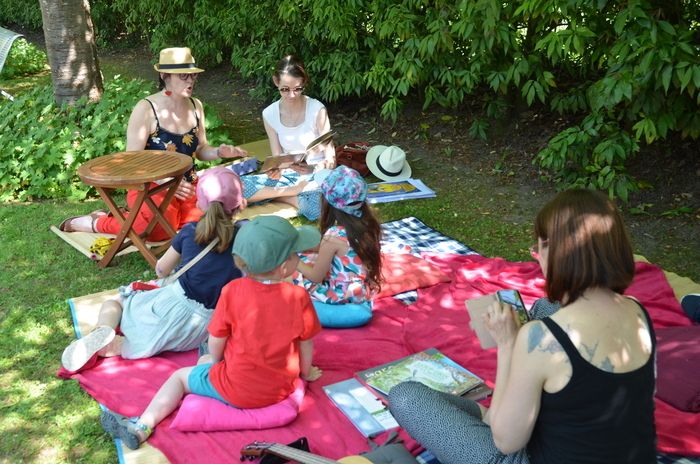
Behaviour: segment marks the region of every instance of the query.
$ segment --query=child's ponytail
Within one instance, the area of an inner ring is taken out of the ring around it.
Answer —
[[[233,239],[234,231],[234,224],[230,216],[225,213],[222,203],[218,201],[213,201],[208,206],[206,211],[197,224],[195,231],[195,242],[204,247],[218,236],[219,242],[216,247],[216,252],[221,253],[226,251]]]

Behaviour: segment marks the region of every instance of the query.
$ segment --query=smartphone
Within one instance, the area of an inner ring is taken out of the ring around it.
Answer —
[[[518,291],[516,290],[508,289],[506,290],[500,290],[496,292],[497,297],[500,302],[508,304],[515,308],[521,325],[527,323],[530,319],[529,314]]]

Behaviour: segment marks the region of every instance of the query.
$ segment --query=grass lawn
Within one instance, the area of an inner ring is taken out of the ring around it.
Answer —
[[[117,258],[109,268],[103,270],[50,232],[49,225],[57,225],[66,217],[87,213],[103,205],[98,199],[84,202],[51,201],[0,205],[0,234],[3,243],[0,251],[0,350],[3,354],[0,366],[0,462],[115,462],[117,458],[112,441],[101,431],[98,405],[79,388],[77,382],[60,380],[55,375],[60,363],[61,352],[74,336],[66,299],[112,288],[137,279],[154,277],[144,258],[136,253]],[[411,159],[414,175],[438,192],[438,198],[391,203],[378,206],[380,220],[386,221],[407,216],[416,216],[434,228],[461,241],[487,256],[499,256],[511,260],[529,260],[528,247],[532,242],[531,223],[534,214],[551,191],[535,192],[488,173],[477,174],[456,164],[447,168],[434,158],[417,156]],[[674,255],[662,265],[681,273],[691,267],[678,268],[684,257]],[[21,92],[24,81],[2,82],[4,88],[11,92]]]

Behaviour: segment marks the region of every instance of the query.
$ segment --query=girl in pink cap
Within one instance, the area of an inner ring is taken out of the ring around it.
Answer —
[[[170,247],[156,264],[156,272],[159,278],[167,277],[179,264],[183,266],[196,259],[195,263],[170,284],[150,291],[135,291],[131,285],[120,288],[120,297],[103,302],[95,329],[87,335],[72,342],[63,352],[62,365],[67,371],[75,372],[91,366],[98,356],[104,357],[120,355],[126,359],[146,358],[164,351],[186,351],[196,348],[207,336],[206,329],[223,287],[230,281],[243,275],[234,263],[231,251],[236,229],[232,218],[248,204],[243,196],[239,176],[223,166],[207,170],[201,177],[197,185],[197,206],[205,213],[199,221],[186,224],[174,238]],[[119,325],[123,336],[117,336],[115,330]]]

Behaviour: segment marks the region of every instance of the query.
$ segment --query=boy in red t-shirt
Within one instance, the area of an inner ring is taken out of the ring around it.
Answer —
[[[101,420],[104,429],[116,438],[121,438],[129,448],[135,449],[150,436],[153,428],[173,411],[187,392],[215,398],[238,408],[260,408],[280,402],[292,393],[297,377],[310,381],[317,380],[322,374],[321,370],[312,365],[313,345],[311,338],[322,329],[307,291],[285,280],[295,271],[299,260],[297,253],[316,247],[320,241],[320,233],[314,227],[305,226],[295,229],[287,220],[274,216],[259,216],[243,226],[235,236],[233,251],[237,266],[246,273],[245,277],[234,280],[224,287],[209,326],[209,354],[201,357],[197,366],[179,369],[163,385],[140,417],[129,418],[110,411],[104,411]]]

